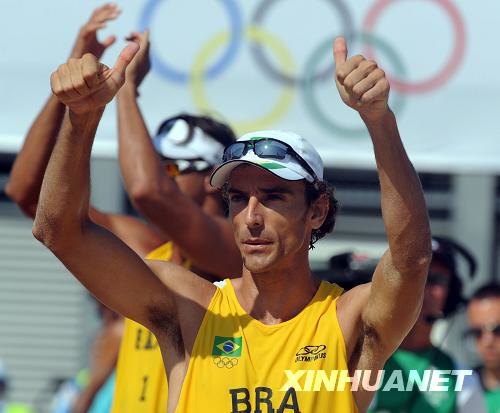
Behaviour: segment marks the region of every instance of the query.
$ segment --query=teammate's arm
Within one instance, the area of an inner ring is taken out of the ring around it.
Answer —
[[[89,166],[92,144],[105,104],[111,100],[123,82],[126,67],[138,49],[137,44],[130,44],[120,55],[114,69],[108,69],[93,56],[87,53],[82,59],[72,59],[52,74],[51,83],[54,93],[68,108],[62,127],[44,177],[33,229],[34,236],[44,243],[65,265],[101,302],[123,315],[144,325],[157,334],[162,332],[155,321],[176,313],[175,294],[147,266],[138,256],[114,235],[91,221],[88,216],[89,204]],[[181,275],[189,278],[193,275],[182,267],[168,266],[173,277]]]
[[[380,182],[382,215],[389,243],[389,247],[376,268],[368,294],[365,286],[352,291],[368,303],[361,307],[361,320],[365,337],[373,339],[376,344],[379,361],[388,357],[399,345],[413,325],[420,311],[428,268],[431,258],[431,246],[430,229],[425,201],[419,179],[407,156],[400,138],[395,118],[388,106],[389,83],[383,71],[377,67],[376,63],[365,59],[359,55],[347,59],[347,50],[344,38],[338,38],[334,46],[334,53],[336,64],[336,80],[338,89],[343,101],[349,106],[358,111],[368,130],[372,139]]]
[[[137,101],[138,89],[149,69],[149,34],[146,30],[144,33],[132,33],[131,38],[141,43],[141,49],[129,67],[124,85],[118,94],[119,158],[126,189],[134,205],[143,215],[169,238],[173,239],[187,257],[200,269],[222,277],[239,274],[241,270],[241,260],[239,252],[234,241],[234,236],[229,222],[221,217],[213,217],[205,213],[202,208],[186,195],[181,192],[173,179],[166,174],[156,153]]]
[[[43,176],[55,143],[64,115],[65,107],[55,96],[51,95],[30,128],[26,137],[22,148],[15,161],[5,190],[7,195],[16,203],[27,216],[34,218]],[[97,31],[105,26],[108,21],[116,18],[120,12],[116,5],[106,4],[94,10],[90,18],[80,29],[70,56],[74,58],[79,58],[86,53],[91,53],[100,58],[106,48],[115,42],[114,36],[110,36],[101,42],[97,38]]]
[[[120,214],[105,213],[91,207],[89,211],[89,216],[93,222],[105,228],[122,240],[133,250],[143,258],[153,250],[167,241],[165,237],[149,225],[134,217],[126,215]]]

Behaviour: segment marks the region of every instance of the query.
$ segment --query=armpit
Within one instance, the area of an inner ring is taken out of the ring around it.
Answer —
[[[177,314],[167,309],[152,305],[148,307],[148,319],[155,328],[155,331],[166,336],[166,337],[172,345],[175,351],[181,356],[184,354],[184,345],[180,325],[178,319]]]

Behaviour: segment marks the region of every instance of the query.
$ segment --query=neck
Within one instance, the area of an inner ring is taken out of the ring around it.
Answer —
[[[301,312],[311,300],[317,291],[320,281],[313,276],[309,268],[306,250],[306,258],[295,259],[292,264],[266,272],[256,274],[251,272],[244,267],[242,278],[234,283],[237,297],[240,304],[249,315],[265,324],[277,324],[291,319]]]
[[[433,324],[425,321],[419,318],[412,329],[403,341],[400,347],[405,350],[410,351],[417,351],[426,349],[433,346],[430,337]]]
[[[500,365],[495,368],[488,368],[484,366],[481,370],[481,378],[483,383],[487,390],[496,390],[500,388]]]

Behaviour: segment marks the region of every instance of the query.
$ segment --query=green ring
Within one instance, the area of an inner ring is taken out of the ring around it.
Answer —
[[[321,44],[311,55],[306,64],[304,82],[302,82],[302,88],[304,95],[304,101],[308,110],[313,118],[327,131],[336,133],[341,137],[357,137],[366,135],[366,128],[362,127],[356,128],[343,126],[338,124],[325,113],[318,103],[314,94],[313,83],[315,71],[320,62],[322,57],[326,54],[330,54],[332,49],[333,38],[329,38]],[[402,79],[406,73],[403,63],[396,53],[388,44],[372,34],[360,33],[354,35],[353,40],[371,45],[381,49],[394,64],[395,72]],[[404,107],[404,99],[402,94],[395,93],[391,106],[395,113],[399,113]]]

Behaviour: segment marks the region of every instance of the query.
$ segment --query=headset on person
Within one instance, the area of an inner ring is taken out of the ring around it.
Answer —
[[[458,259],[462,258],[467,265],[467,273],[469,280],[473,278],[477,269],[477,262],[470,252],[463,246],[450,238],[441,236],[432,236],[432,251],[433,255],[432,259],[439,262],[449,269],[451,276],[448,289],[448,295],[441,315],[434,317],[432,321],[452,315],[461,307],[466,304],[466,300],[463,296],[463,286],[464,276],[458,272]],[[329,261],[329,269],[313,272],[319,277],[328,281],[337,283],[347,290],[357,286],[371,281],[379,258],[372,254],[355,252],[352,251],[332,256]]]

